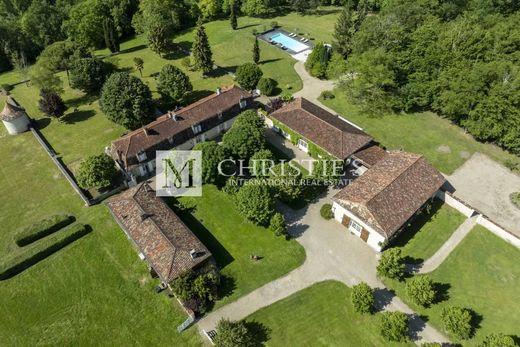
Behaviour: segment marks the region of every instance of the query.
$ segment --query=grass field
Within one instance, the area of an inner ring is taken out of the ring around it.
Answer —
[[[273,280],[282,276],[302,264],[305,258],[305,250],[294,240],[288,241],[281,237],[277,237],[266,228],[255,226],[239,215],[230,196],[211,185],[205,185],[203,189],[203,197],[185,197],[180,199],[185,205],[194,206],[193,214],[181,214],[184,221],[210,250],[221,268],[221,273],[224,277],[224,284],[222,289],[224,297],[216,303],[217,307],[235,300],[239,297]],[[255,262],[250,260],[250,255],[262,256],[261,260]]]
[[[431,112],[404,114],[386,114],[376,117],[371,117],[361,112],[347,100],[346,96],[339,91],[335,90],[336,98],[329,100],[321,100],[324,104],[333,109],[341,115],[360,126],[388,149],[400,149],[422,154],[438,169],[446,174],[451,174],[469,158],[474,152],[480,152],[487,155],[500,163],[504,163],[508,159],[518,161],[517,157],[493,145],[481,143],[475,140],[461,128]]]
[[[145,263],[141,262],[132,246],[102,204],[87,209],[30,133],[13,136],[8,136],[2,126],[0,133],[0,172],[1,176],[0,193],[0,222],[2,226],[0,233],[0,257],[15,251],[12,234],[17,228],[33,223],[49,215],[60,213],[70,213],[76,216],[79,223],[89,224],[93,229],[91,233],[16,276],[0,283],[0,339],[2,345],[12,346],[59,345],[105,345],[108,337],[113,346],[170,344],[188,346],[198,346],[202,343],[195,328],[179,335],[175,327],[186,318],[177,303],[163,295],[156,295],[153,289],[158,283],[150,278]]]
[[[431,324],[441,329],[442,321],[440,317],[442,309],[448,305],[455,305],[472,309],[476,314],[475,324],[479,326],[474,337],[467,341],[458,341],[452,336],[453,342],[462,342],[464,346],[476,346],[487,335],[494,332],[499,332],[520,337],[520,282],[520,250],[502,240],[481,226],[476,226],[454,251],[431,276],[435,282],[442,284],[445,300],[427,309],[418,307],[407,300],[403,284],[395,281],[384,281],[389,287],[395,289],[397,294],[408,302],[416,312],[427,316]]]
[[[267,332],[266,346],[334,346],[343,347],[350,346],[354,347],[363,346],[414,346],[414,343],[389,343],[379,336],[377,315],[362,315],[355,312],[352,306],[350,298],[351,292],[350,288],[339,282],[331,281],[325,281],[314,285],[254,313],[245,319],[249,322],[264,328]]]
[[[412,222],[392,244],[394,247],[401,247],[404,256],[408,258],[407,262],[420,262],[425,260],[432,256],[449,238],[453,233],[465,220],[465,216],[446,204],[443,204],[440,200],[435,199],[429,214],[425,211]]]

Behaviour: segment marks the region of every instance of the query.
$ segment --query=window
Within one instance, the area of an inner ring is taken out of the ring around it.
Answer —
[[[196,124],[198,125],[192,125],[192,129],[195,135],[196,134],[197,134],[201,132],[202,131],[202,127],[201,124]]]
[[[305,140],[301,139],[299,139],[298,144],[299,146],[302,150],[307,151],[308,149],[308,144]]]
[[[283,130],[281,130],[281,132],[282,136],[286,138],[287,139],[291,139],[291,138],[290,134],[289,134]]]
[[[357,223],[353,220],[350,220],[349,225],[349,229],[354,232],[358,234],[360,234],[362,229],[362,226]]]
[[[140,152],[137,154],[137,158],[139,162],[145,161],[147,158],[147,156],[145,152]]]
[[[272,126],[273,131],[279,133],[280,131],[280,130],[277,126],[273,125],[273,128]]]

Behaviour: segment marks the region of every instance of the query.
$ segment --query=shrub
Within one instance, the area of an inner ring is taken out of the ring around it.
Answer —
[[[271,217],[269,229],[277,236],[287,236],[287,227],[286,225],[284,216],[280,213],[276,213]]]
[[[324,219],[329,220],[333,218],[334,216],[334,214],[332,210],[332,205],[327,203],[323,205],[322,206],[320,210],[320,214]]]
[[[201,313],[205,312],[209,304],[217,299],[218,286],[220,282],[219,276],[216,270],[212,267],[210,271],[204,272],[190,271],[173,280],[171,284],[172,290],[179,299],[185,302],[193,299],[196,303],[196,307],[192,307],[198,312]]]
[[[301,198],[304,192],[304,186],[299,182],[302,178],[302,174],[300,169],[293,166],[291,162],[282,162],[272,167],[270,178],[277,183],[272,188],[275,193],[277,198],[284,202],[290,203]]]
[[[510,336],[505,335],[501,333],[492,333],[484,338],[484,340],[477,346],[482,347],[518,347],[518,345],[512,337]]]
[[[274,29],[278,27],[278,22],[276,21],[272,21],[270,24],[271,28]]]
[[[308,57],[305,63],[305,67],[308,72],[313,76],[319,78],[326,78],[327,72],[328,63],[330,58],[329,53],[329,49],[324,44],[320,42],[314,47],[311,53]]]
[[[217,324],[216,328],[217,334],[213,341],[216,347],[252,347],[257,345],[254,335],[247,327],[243,321],[232,321],[225,319],[221,319]]]
[[[421,276],[416,276],[410,280],[406,284],[406,292],[409,298],[415,303],[424,307],[431,305],[435,299],[436,293],[433,280],[427,275]]]
[[[472,315],[469,309],[453,306],[443,308],[441,315],[445,329],[449,332],[453,334],[457,337],[461,339],[466,339],[470,338],[472,331],[472,327],[471,325]]]
[[[265,147],[266,142],[263,130],[252,124],[234,124],[231,129],[224,134],[223,139],[223,147],[236,158],[247,160],[255,153]]]
[[[383,277],[400,280],[404,273],[404,267],[405,267],[402,255],[401,254],[401,249],[397,248],[392,248],[383,252],[380,260],[377,267],[377,272],[378,276]]]
[[[236,73],[236,79],[240,86],[247,90],[251,90],[255,88],[263,74],[262,70],[254,63],[245,63],[237,68]]]
[[[352,288],[352,292],[351,297],[352,303],[356,312],[361,313],[372,313],[374,304],[374,292],[372,288],[366,283],[363,282],[356,285]]]
[[[289,102],[293,100],[294,99],[293,95],[289,92],[288,91],[284,91],[280,96],[280,99],[284,102]]]
[[[75,217],[71,215],[55,215],[48,218],[39,221],[16,232],[14,236],[16,244],[21,247],[31,244],[31,243],[51,234],[61,229],[75,221]]]
[[[110,186],[113,178],[116,174],[117,170],[112,159],[104,153],[96,156],[90,156],[80,164],[80,167],[77,175],[77,179],[79,186],[85,189],[94,188],[104,188]]]
[[[13,256],[3,258],[0,262],[0,280],[4,280],[13,276],[21,272],[35,264],[68,245],[69,244],[85,235],[91,231],[90,227],[80,224],[73,224],[73,225],[45,238],[38,242],[24,248],[24,251]]]
[[[321,93],[321,98],[325,100],[327,100],[334,99],[335,97],[334,93],[332,91],[326,90]]]
[[[274,212],[274,202],[272,198],[268,187],[259,180],[258,179],[254,179],[247,182],[249,183],[240,188],[240,189],[236,195],[236,206],[241,215],[256,224],[265,226],[269,224],[270,219]]]
[[[264,95],[269,96],[273,95],[277,84],[276,81],[270,78],[261,78],[258,84],[258,88],[261,92]]]
[[[38,102],[39,110],[45,114],[52,117],[61,118],[67,109],[67,107],[61,97],[57,94],[51,91],[41,90],[40,93],[40,98]]]
[[[381,336],[388,341],[403,342],[407,340],[408,326],[408,317],[404,313],[396,311],[397,312],[384,312],[381,314],[380,331]]]
[[[520,208],[520,192],[515,192],[510,194],[510,199],[513,204],[517,207]]]
[[[520,170],[520,161],[511,159],[507,159],[504,163],[505,166],[512,171],[515,171]]]
[[[238,179],[236,176],[232,176],[228,178],[223,188],[222,189],[224,192],[230,195],[235,195],[240,189]]]

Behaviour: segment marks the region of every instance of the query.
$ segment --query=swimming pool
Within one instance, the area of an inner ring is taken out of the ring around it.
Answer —
[[[309,46],[305,45],[306,44],[300,42],[281,33],[278,33],[270,37],[271,40],[277,43],[281,44],[286,47],[290,50],[296,53],[300,52],[309,48]]]

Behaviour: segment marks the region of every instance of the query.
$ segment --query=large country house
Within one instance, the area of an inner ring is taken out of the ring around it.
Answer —
[[[421,155],[399,151],[383,154],[377,149],[369,159],[376,161],[366,172],[336,194],[333,198],[333,208],[335,219],[373,248],[379,251],[387,244],[428,201],[432,199],[445,181],[441,173],[431,166]]]
[[[239,87],[234,86],[217,90],[217,92],[183,108],[177,111],[168,113],[159,117],[154,121],[143,127],[131,132],[112,142],[110,154],[129,181],[135,183],[139,177],[147,177],[154,174],[155,168],[155,158],[157,150],[169,150],[175,148],[181,150],[188,150],[198,143],[215,138],[230,128],[236,117],[240,112],[252,106],[252,95]]]
[[[150,266],[159,277],[163,283],[168,284],[173,280],[188,271],[202,267],[212,260],[212,255],[206,247],[168,206],[161,198],[156,196],[155,191],[144,182],[110,199],[107,205],[115,219],[140,252],[140,257],[147,260]]]

